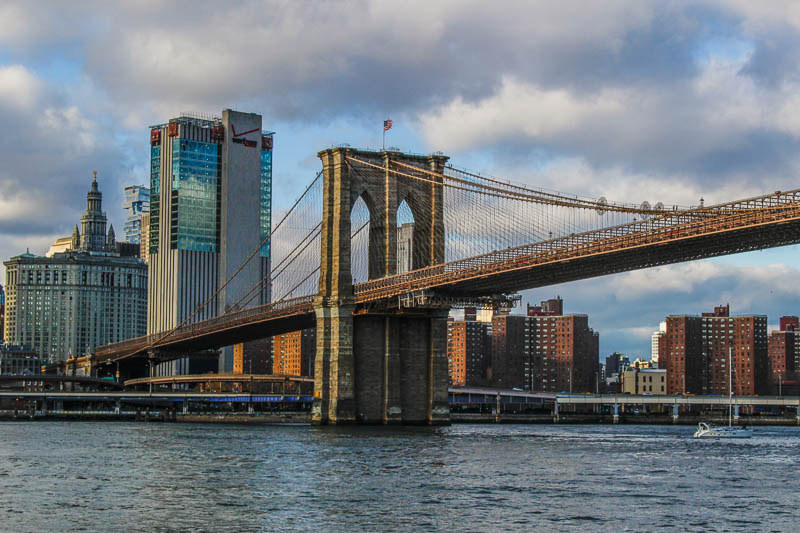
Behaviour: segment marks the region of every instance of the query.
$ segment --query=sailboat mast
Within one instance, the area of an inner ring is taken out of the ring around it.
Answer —
[[[729,347],[729,359],[728,363],[729,371],[729,427],[733,426],[732,425],[732,364],[733,360],[732,357],[733,351],[733,347]]]

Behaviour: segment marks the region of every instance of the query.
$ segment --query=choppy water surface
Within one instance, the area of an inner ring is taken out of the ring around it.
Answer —
[[[364,531],[633,530],[764,530],[797,531],[800,520],[800,428],[758,428],[753,439],[741,441],[697,441],[690,438],[694,428],[643,426],[530,426],[460,425],[444,428],[316,428],[304,426],[246,426],[108,423],[0,422],[0,529],[4,531]]]

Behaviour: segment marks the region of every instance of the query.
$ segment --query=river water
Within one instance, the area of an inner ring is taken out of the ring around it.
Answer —
[[[690,438],[694,428],[683,426],[456,425],[443,428],[343,428],[276,425],[272,426],[89,422],[1,422],[0,431],[0,530],[12,532],[74,531],[552,531],[745,530],[799,531],[800,523],[800,428],[757,428],[753,439],[740,441],[698,441]]]

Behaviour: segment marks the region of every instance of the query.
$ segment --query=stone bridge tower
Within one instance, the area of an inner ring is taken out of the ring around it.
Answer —
[[[391,152],[372,152],[343,148],[335,148],[318,152],[322,162],[324,183],[319,293],[315,301],[317,332],[313,418],[315,423],[394,423],[449,424],[446,328],[448,308],[405,310],[390,307],[356,313],[351,270],[351,209],[360,196],[369,210],[369,279],[395,274],[397,266],[397,207],[405,200],[414,215],[413,269],[444,262],[443,187],[430,181],[441,181],[427,173],[425,182],[387,171],[390,159],[440,174],[448,158],[442,155],[422,156]],[[355,162],[352,158],[368,162],[378,168]]]

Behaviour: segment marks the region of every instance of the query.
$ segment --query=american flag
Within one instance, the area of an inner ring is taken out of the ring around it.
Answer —
[[[390,119],[386,119],[383,124],[384,126],[383,132],[388,130],[391,129],[392,125],[392,120]]]

